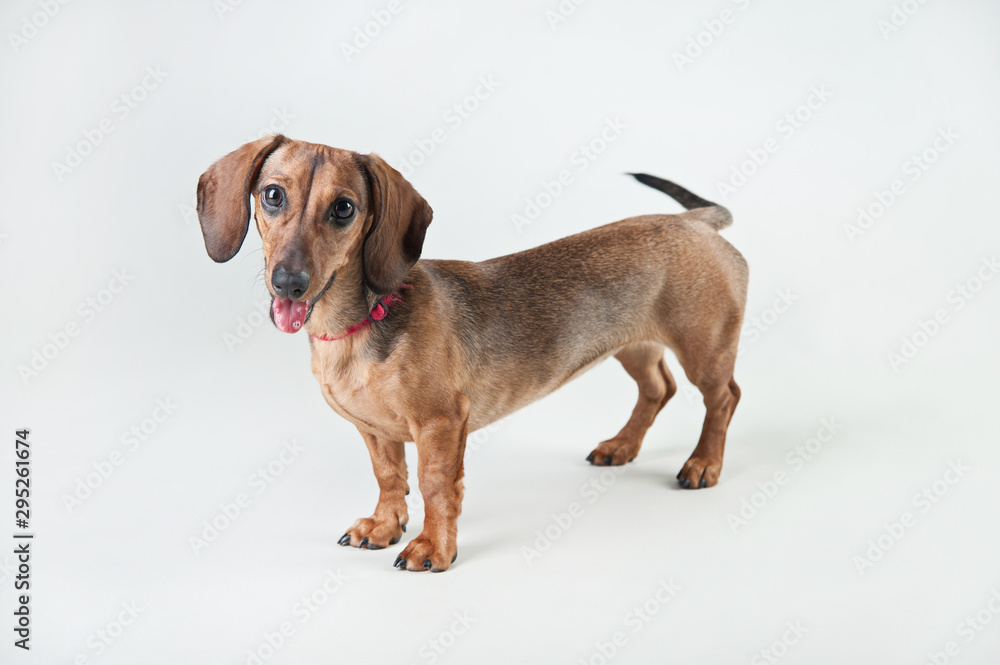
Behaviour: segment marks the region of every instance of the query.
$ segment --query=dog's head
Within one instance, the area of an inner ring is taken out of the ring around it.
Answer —
[[[265,282],[274,299],[271,311],[277,327],[287,333],[300,330],[314,303],[334,281],[338,271],[356,261],[365,286],[380,297],[395,291],[419,258],[425,233],[433,215],[430,207],[409,182],[377,155],[368,155],[292,140],[276,135],[249,142],[216,162],[200,177],[197,192],[197,210],[208,254],[216,262],[229,261],[242,246],[249,226],[251,196],[254,201],[254,218],[264,246]]]

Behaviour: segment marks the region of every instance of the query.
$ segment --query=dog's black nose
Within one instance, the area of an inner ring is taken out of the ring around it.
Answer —
[[[278,266],[273,270],[272,277],[272,285],[278,297],[297,299],[302,297],[309,288],[310,280],[310,275],[308,271],[289,272],[282,266]]]

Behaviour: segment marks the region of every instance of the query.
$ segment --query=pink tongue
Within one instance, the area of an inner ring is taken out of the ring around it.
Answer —
[[[294,301],[290,299],[279,298],[275,298],[273,302],[272,309],[274,321],[279,330],[288,333],[294,333],[299,331],[303,325],[308,312],[309,302]]]

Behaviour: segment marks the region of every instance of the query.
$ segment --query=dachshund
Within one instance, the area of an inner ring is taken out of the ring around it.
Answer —
[[[355,521],[339,544],[374,550],[398,543],[406,529],[408,483],[403,443],[416,442],[418,484],[426,506],[423,530],[401,552],[393,565],[409,571],[446,571],[457,558],[457,524],[463,496],[463,459],[467,435],[545,396],[612,355],[638,384],[639,399],[622,431],[594,448],[585,459],[596,466],[623,465],[635,459],[649,426],[678,388],[664,360],[664,348],[671,348],[688,378],[702,393],[707,413],[697,446],[676,477],[685,489],[712,487],[719,481],[727,429],[741,394],[733,375],[747,292],[747,261],[718,232],[732,223],[729,211],[671,182],[645,174],[630,175],[678,201],[686,212],[632,217],[516,253],[482,262],[419,259],[433,210],[408,181],[382,158],[274,135],[249,142],[216,162],[198,179],[197,210],[208,254],[215,262],[227,262],[238,252],[248,231],[251,212],[263,242],[265,282],[272,296],[271,319],[280,332],[308,334],[313,372],[328,406],[357,427],[370,453],[380,493],[373,515]]]

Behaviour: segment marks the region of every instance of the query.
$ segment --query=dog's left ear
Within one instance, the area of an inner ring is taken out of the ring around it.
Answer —
[[[403,176],[376,154],[358,155],[369,182],[369,208],[372,212],[372,220],[363,244],[362,253],[364,279],[368,288],[380,296],[385,296],[397,289],[420,256],[426,230],[432,220],[432,209]]]
[[[267,157],[285,141],[285,137],[279,134],[262,138],[244,145],[214,163],[199,179],[197,191],[197,211],[208,254],[215,262],[225,262],[233,258],[242,245],[248,230],[250,214],[250,195],[259,175],[262,166]]]

